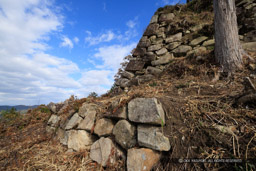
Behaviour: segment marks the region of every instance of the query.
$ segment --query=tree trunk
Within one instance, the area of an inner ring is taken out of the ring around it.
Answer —
[[[239,39],[237,23],[236,11],[235,4],[235,0],[214,0],[214,12],[215,18],[214,16],[215,30],[215,57],[217,62],[219,62],[222,67],[222,71],[225,72],[231,73],[232,71],[242,67],[242,62],[243,64],[242,58],[243,50],[240,43]]]

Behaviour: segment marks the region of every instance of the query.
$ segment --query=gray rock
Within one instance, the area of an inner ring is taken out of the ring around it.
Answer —
[[[68,130],[74,128],[79,125],[82,120],[82,116],[81,118],[78,114],[79,113],[75,113],[72,117],[68,122],[65,127],[65,130]]]
[[[146,70],[146,72],[147,74],[158,75],[163,72],[161,69],[155,67],[149,66],[148,66]]]
[[[208,39],[208,37],[204,36],[200,36],[202,37],[199,37],[191,41],[190,44],[191,46],[195,46],[198,45],[204,41]]]
[[[195,49],[190,51],[187,53],[187,57],[191,57],[195,56],[200,55],[206,52],[208,50],[204,47],[199,47]]]
[[[151,45],[151,42],[147,37],[148,36],[142,36],[147,38],[145,39],[146,38],[144,38],[139,41],[138,46],[138,47],[145,48],[146,48]]]
[[[154,45],[162,44],[164,39],[162,37],[158,37],[156,38],[151,40],[151,44]]]
[[[156,35],[158,31],[159,25],[160,24],[153,23],[155,24],[151,24],[149,25],[144,33],[144,36],[147,36]]]
[[[249,51],[256,51],[256,42],[249,42],[247,43],[242,43],[242,46],[244,50]]]
[[[60,117],[56,115],[52,114],[54,115],[51,115],[50,119],[49,119],[47,124],[53,127],[58,127],[60,119]]]
[[[152,45],[148,47],[148,52],[156,51],[162,48],[162,45],[160,44],[155,44],[157,45]]]
[[[158,21],[158,15],[153,15],[150,21],[150,24],[155,23],[159,22]]]
[[[81,117],[85,118],[87,115],[92,114],[92,113],[96,115],[96,111],[97,105],[96,105],[92,103],[88,103],[87,102],[83,103],[83,105],[79,108],[79,112],[78,113]]]
[[[127,155],[127,170],[130,171],[150,171],[153,167],[153,166],[157,164],[157,163],[160,159],[160,155],[159,153],[152,150],[151,149],[141,148],[140,149],[132,148],[133,149],[129,149]]]
[[[146,52],[146,48],[138,47],[137,46],[134,52],[133,51],[133,56],[136,56],[134,57],[139,56],[143,56]]]
[[[166,14],[161,14],[159,18],[160,23],[161,22],[173,20],[175,16],[173,13],[170,13]]]
[[[102,137],[92,145],[90,151],[90,157],[91,159],[104,167],[108,166],[112,166],[116,165],[118,161],[125,161],[125,156],[123,152],[116,146],[114,144],[111,139]]]
[[[129,120],[135,122],[140,123],[155,124],[160,125],[165,124],[165,114],[161,103],[155,98],[137,98],[135,99],[134,99],[128,103],[128,116]]]
[[[198,25],[197,25],[191,28],[190,30],[193,32],[195,32],[201,30],[204,26],[206,24],[200,24]]]
[[[113,134],[115,137],[115,141],[124,148],[127,149],[134,147],[136,143],[136,127],[128,122],[129,121],[123,120],[119,120],[121,121],[118,121],[113,130]]]
[[[181,41],[182,37],[182,33],[180,33],[182,32],[178,33],[174,35],[172,35],[166,38],[165,41],[167,43],[169,43]]]
[[[52,134],[55,132],[56,128],[57,127],[48,126],[47,124],[46,128],[46,132]]]
[[[125,87],[129,87],[131,83],[130,84],[130,80],[125,78],[121,78],[120,81],[120,87],[125,88]]]
[[[138,82],[138,84],[142,84],[151,80],[155,77],[154,76],[150,74],[146,74],[144,75],[140,75],[136,77],[136,78]]]
[[[145,147],[160,151],[169,151],[170,149],[170,143],[168,138],[164,136],[162,132],[161,133],[161,128],[152,126],[144,125],[138,125],[138,130],[137,128],[138,134],[138,141],[139,145]]]
[[[124,71],[122,71],[121,74],[122,77],[125,78],[129,79],[130,81],[134,76],[134,74],[130,72]]]
[[[160,50],[156,51],[156,54],[160,56],[166,54],[168,52],[166,48],[161,48]]]
[[[149,61],[150,62],[155,60],[156,59],[156,55],[152,52],[148,52],[142,57],[143,61],[147,61],[148,62]]]
[[[175,42],[168,44],[167,47],[168,50],[172,50],[179,46],[181,43],[182,42]]]
[[[111,134],[113,129],[114,125],[112,121],[112,120],[104,118],[101,119],[97,121],[94,129],[94,133],[98,135],[99,136],[106,136]]]
[[[96,110],[89,110],[86,115],[85,117],[80,123],[77,128],[79,129],[88,130],[86,131],[91,131],[93,129],[95,121],[96,115]]]
[[[174,54],[174,56],[178,57],[181,56],[186,56],[186,54],[187,52],[192,50],[192,47],[187,45],[182,45],[172,51]]]
[[[206,46],[204,47],[209,46],[213,46],[215,44],[215,40],[213,39],[209,40],[208,40],[204,42],[202,46]]]
[[[68,131],[66,131],[60,128],[58,128],[56,135],[57,139],[59,140],[61,144],[66,145],[68,145]]]
[[[172,53],[167,53],[166,55],[162,56],[157,60],[151,62],[151,63],[153,66],[165,64],[169,63],[173,58],[174,58]]]
[[[90,147],[95,141],[96,140],[94,136],[91,135],[87,132],[83,130],[71,130],[69,131],[68,132],[68,148],[72,149],[76,151],[84,150],[86,149],[90,149]]]
[[[57,107],[55,103],[51,102],[46,106],[54,113],[57,113]]]

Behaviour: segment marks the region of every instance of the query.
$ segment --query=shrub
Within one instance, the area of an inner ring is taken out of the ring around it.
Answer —
[[[87,96],[90,97],[95,97],[93,98],[98,97],[98,94],[96,92],[92,92]]]

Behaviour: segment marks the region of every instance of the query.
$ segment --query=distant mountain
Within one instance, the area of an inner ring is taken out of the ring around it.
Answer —
[[[8,110],[14,107],[17,111],[25,110],[38,107],[39,105],[28,106],[24,105],[9,106],[5,105],[6,106],[0,106],[0,111],[4,110]]]

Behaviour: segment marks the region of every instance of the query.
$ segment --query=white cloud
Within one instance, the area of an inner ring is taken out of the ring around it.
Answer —
[[[79,38],[78,37],[74,37],[73,40],[76,44],[77,43],[79,42]]]
[[[109,30],[104,33],[97,36],[93,37],[90,31],[86,31],[86,33],[89,35],[85,38],[85,42],[89,43],[90,45],[94,45],[99,44],[103,42],[109,42],[115,38],[117,36],[110,30]]]
[[[133,29],[138,23],[138,17],[136,17],[132,20],[130,20],[125,24],[131,29]]]
[[[103,11],[107,12],[107,9],[105,1],[103,4]]]
[[[63,17],[54,10],[54,4],[52,4],[47,0],[24,0],[20,1],[12,0],[0,0],[0,24],[1,22],[0,32],[0,104],[11,105],[24,104],[31,105],[39,103],[49,103],[50,100],[55,102],[63,100],[83,87],[81,83],[71,78],[69,75],[80,72],[80,71],[77,65],[71,61],[58,57],[47,54],[44,52],[48,47],[46,41],[50,39],[51,34],[54,32],[60,32],[63,25]],[[71,44],[66,41],[68,47],[72,47]]]
[[[164,5],[175,5],[175,4],[179,3],[179,0],[163,0],[160,2]]]
[[[94,54],[95,57],[100,59],[104,62],[103,63],[102,65],[98,65],[97,68],[107,68],[112,70],[116,73],[117,71],[120,67],[120,63],[123,62],[123,58],[129,54],[136,45],[136,43],[132,43],[130,44],[125,46],[119,45],[114,45],[101,47],[99,48],[97,53]]]
[[[113,75],[113,73],[109,70],[91,70],[86,72],[85,71],[82,75],[82,78],[78,81],[80,82],[84,85],[89,86],[99,85],[100,86],[111,86],[113,84],[111,80],[111,75]]]
[[[68,37],[64,36],[62,37],[62,41],[60,45],[62,47],[67,47],[71,49],[73,48],[73,44],[72,39],[71,41]]]

